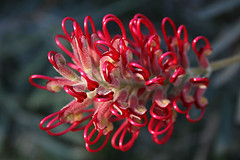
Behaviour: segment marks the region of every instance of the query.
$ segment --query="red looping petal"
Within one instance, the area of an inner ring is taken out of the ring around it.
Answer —
[[[145,82],[146,87],[147,86],[150,86],[154,84],[159,85],[164,85],[164,82],[165,78],[161,76],[158,76]]]
[[[73,129],[80,124],[78,123],[80,122],[75,122],[71,124],[66,130],[56,133],[49,131],[51,130],[46,130],[46,131],[49,135],[56,136],[60,136],[67,133],[68,132],[73,130],[71,129]],[[50,121],[47,125],[47,127],[50,126],[57,121],[57,116],[56,118]]]
[[[84,77],[87,82],[87,86],[88,90],[92,91],[96,89],[94,88],[98,88],[99,87],[99,83],[88,78],[86,74],[85,75],[85,71],[84,73],[83,70],[79,68],[77,69],[81,76]]]
[[[66,92],[72,96],[78,99],[76,100],[79,102],[83,102],[85,98],[86,99],[87,98],[87,94],[84,92],[78,92],[73,89],[73,86],[64,85],[63,88],[65,91]]]
[[[173,126],[172,124],[164,136],[159,139],[158,136],[159,135],[152,135],[153,141],[157,144],[162,145],[169,141],[169,140],[171,137],[173,130]],[[161,126],[160,123],[156,128],[157,131]]]
[[[135,132],[131,133],[132,135],[131,139],[127,142],[124,145],[124,139],[126,135],[130,124],[129,124],[127,120],[126,121],[122,123],[122,124],[117,130],[114,134],[112,138],[111,143],[114,148],[119,150],[126,151],[130,149],[134,143],[139,134],[139,130]],[[116,142],[117,144],[117,139],[119,136],[120,135],[119,141],[117,145]],[[121,132],[121,136],[120,134]]]
[[[185,43],[189,43],[188,40],[188,35],[186,27],[183,25],[179,26],[179,27],[177,31],[177,36],[178,44],[179,52],[182,53],[183,52],[183,48]],[[183,31],[183,40],[181,39],[181,35]]]
[[[211,47],[209,42],[207,38],[203,36],[199,36],[195,38],[192,43],[192,47],[197,56],[200,57],[202,53],[203,55],[203,52],[200,52],[201,48],[198,50],[197,51],[196,44],[197,44],[199,40],[203,40],[205,42],[205,46],[201,47],[204,48],[206,50],[207,49],[211,50]]]
[[[191,83],[198,86],[199,85],[205,85],[203,86],[208,87],[209,81],[210,81],[209,78],[205,77],[201,78],[197,77],[193,78],[191,78],[190,81]]]
[[[29,78],[29,82],[34,86],[41,89],[48,90],[46,86],[43,86],[38,84],[33,81],[35,79],[43,79],[49,81],[47,82],[57,80],[56,78],[48,77],[48,76],[33,74],[35,75],[31,75]]]
[[[143,19],[148,23],[149,27],[149,29],[152,31],[149,33],[153,33],[153,34],[157,33],[157,32],[154,26],[150,20],[145,16],[142,14],[138,13],[134,15],[134,18],[140,19],[141,17]]]
[[[155,35],[156,33],[156,31],[152,24],[148,19],[144,18],[138,18],[137,22],[136,23],[137,35],[139,39],[140,45],[143,46],[143,44],[145,36],[141,31],[141,24],[142,24],[146,27],[147,27],[150,33],[150,35]]]
[[[147,48],[148,54],[151,60],[153,60],[154,53],[155,51],[160,49],[160,37],[156,34],[152,35],[151,35],[148,40],[147,43]],[[153,41],[155,45],[154,46],[152,45]]]
[[[103,31],[105,39],[107,42],[111,42],[112,39],[107,28],[107,23],[111,21],[112,21],[116,22],[119,27],[120,27],[122,34],[122,38],[125,39],[126,39],[126,32],[124,27],[122,23],[119,19],[119,17],[118,19],[115,15],[109,14],[105,16],[102,21],[103,27]]]
[[[169,105],[163,108],[163,107],[158,106],[156,102],[154,102],[151,107],[150,109],[150,113],[153,118],[159,120],[165,120],[170,118],[172,113],[171,110],[170,104],[172,103],[169,103]]]
[[[69,62],[68,61],[67,66],[73,69],[78,70],[80,67],[77,65],[73,63]]]
[[[41,120],[39,124],[40,129],[48,131],[47,132],[47,133],[53,136],[59,136],[64,134],[70,131],[78,125],[79,125],[79,122],[75,122],[71,124],[72,125],[65,130],[57,133],[50,132],[52,131],[49,131],[63,124],[63,122],[59,121],[59,117],[63,114],[68,107],[66,107],[61,110],[50,115]],[[46,127],[43,126],[46,121],[47,121],[49,120],[51,121],[47,123]]]
[[[89,20],[92,29],[92,33],[96,33],[96,31],[94,23],[91,17],[90,16],[86,16],[84,20],[84,26],[85,34],[89,45],[90,43],[91,45],[91,35],[88,30],[88,22]]]
[[[120,107],[120,106],[119,102],[116,101],[114,102],[110,105],[110,110],[112,114],[121,119],[124,118],[126,118],[128,114],[128,109],[126,108]]]
[[[207,106],[208,102],[206,98],[204,97],[203,96],[206,90],[206,88],[197,87],[195,90],[194,96],[195,104],[197,108],[205,108]]]
[[[69,20],[73,22],[74,23],[74,22],[77,23],[76,20],[70,17],[67,17],[63,19],[62,23],[62,27],[63,31],[66,36],[67,40],[70,42],[71,41],[71,37],[67,31],[65,25],[66,21]],[[73,26],[75,34],[78,33],[76,34],[83,35],[83,32],[79,25],[78,24],[79,27],[78,28],[74,27],[74,25]]]
[[[136,73],[141,74],[145,81],[147,81],[148,80],[150,76],[150,72],[146,69],[140,65],[136,63],[132,62],[130,62],[129,65],[130,70],[134,73]]]
[[[58,69],[57,65],[53,57],[55,56],[56,52],[52,51],[51,50],[48,54],[48,59],[51,64],[57,69]]]
[[[166,70],[170,70],[168,69],[172,67],[174,68],[176,67],[178,63],[177,60],[177,55],[173,52],[167,52],[163,54],[162,54],[159,59],[158,62],[161,68],[165,73]]]
[[[182,110],[178,107],[177,103],[179,102],[181,95],[180,95],[176,97],[175,97],[172,103],[173,107],[178,113],[182,114],[186,114],[188,111],[189,106],[193,105],[192,104],[192,103],[186,106],[183,106],[187,109],[186,110]]]
[[[129,113],[127,117],[127,118],[129,122],[130,123],[134,126],[138,127],[142,127],[146,126],[148,121],[146,113],[140,116],[138,115],[135,115],[141,119],[142,120],[136,119],[141,122],[135,122],[137,121],[133,120],[134,116],[130,116],[133,114],[131,113]]]
[[[85,121],[89,119],[93,116],[93,113],[90,114],[83,118],[79,121],[77,122],[80,124]],[[84,130],[86,126],[85,124],[85,126],[77,127],[74,128],[70,131],[76,132],[74,131]],[[89,112],[88,110],[84,110],[81,112]],[[90,112],[94,112],[91,110],[90,110]]]
[[[111,44],[111,43],[101,40],[98,40],[94,42],[94,48],[97,54],[98,54],[100,58],[104,56],[108,56],[110,57],[115,61],[119,61],[120,54],[116,50]],[[101,53],[101,52],[98,47],[98,45],[101,45],[106,46],[110,49],[109,50],[104,52],[105,53]]]
[[[77,61],[77,60],[74,56],[72,52],[70,52],[67,48],[63,46],[59,39],[60,38],[64,39],[68,41],[69,41],[68,38],[62,35],[56,35],[55,37],[55,41],[56,43],[59,47],[60,48],[70,57],[76,61]]]
[[[194,101],[193,97],[190,95],[190,93],[192,89],[193,85],[189,82],[186,82],[183,87],[181,91],[181,95],[179,96],[181,96],[181,100],[184,106],[191,106]]]
[[[199,36],[195,38],[192,43],[192,47],[194,51],[198,58],[198,61],[201,67],[203,67],[205,70],[209,65],[209,63],[207,58],[205,57],[208,56],[211,54],[212,50],[209,42],[208,39],[202,36]],[[196,49],[196,45],[199,40],[203,40],[205,42],[205,46],[200,47],[200,49],[198,50]]]
[[[94,132],[97,130],[95,126],[94,127],[90,134],[88,136],[88,131],[93,124],[95,120],[96,122],[97,117],[93,115],[92,119],[90,121],[86,126],[84,132],[84,138],[85,142],[88,142],[86,143],[90,142],[91,139],[93,135],[93,131]],[[98,137],[97,137],[98,139],[100,138]],[[92,142],[91,144],[93,144]],[[95,143],[95,140],[94,141]]]
[[[168,22],[169,22],[172,28],[174,33],[173,37],[176,37],[177,35],[177,31],[175,23],[172,21],[173,20],[168,17],[166,17],[162,20],[162,24],[161,24],[163,36],[166,43],[169,51],[171,50],[170,42],[171,44],[170,39],[171,38],[167,35],[165,26],[167,21]]]
[[[115,67],[111,62],[107,61],[105,61],[102,68],[104,79],[109,83],[113,82],[112,81],[110,74],[111,72]]]
[[[131,21],[129,23],[129,28],[133,38],[135,41],[136,42],[138,43],[133,45],[135,46],[140,46],[140,42],[137,36],[138,35],[136,25],[136,23],[138,19],[136,18],[135,18],[131,19]]]
[[[149,132],[154,135],[159,135],[163,134],[168,131],[171,126],[173,125],[172,122],[172,117],[168,118],[170,119],[164,120],[159,120],[152,117],[150,120],[148,127]],[[159,125],[161,126],[158,126]]]
[[[193,104],[192,106],[188,108],[186,115],[187,120],[192,123],[199,122],[197,121],[201,120],[204,114],[206,108],[205,107],[201,108],[199,108],[201,111],[200,115],[196,118],[195,119],[191,118],[190,111],[191,107],[195,106]]]
[[[142,115],[137,115],[131,111],[127,114],[127,116],[128,122],[132,124],[134,126],[138,127],[142,127],[146,126],[148,121],[147,116],[147,114],[145,113]],[[141,119],[138,119],[139,117]],[[135,118],[136,120],[133,119]],[[138,118],[136,118],[137,116]]]
[[[141,14],[136,14],[132,20],[130,21],[129,26],[130,31],[134,39],[137,44],[135,45],[142,47],[143,47],[144,39],[146,37],[141,31],[141,24],[143,24],[149,31],[151,36],[152,35],[153,35],[157,33],[155,28],[154,26],[149,19],[145,16]]]
[[[169,81],[171,82],[169,83],[174,83],[177,79],[178,77],[185,74],[185,71],[182,66],[180,66],[176,68],[176,70],[171,77]]]
[[[100,102],[105,102],[109,101],[113,99],[114,92],[112,91],[104,95],[102,95],[97,93],[94,99],[95,101]]]
[[[126,66],[128,62],[128,58],[126,54],[127,50],[129,49],[126,45],[124,39],[121,38],[119,41],[119,50],[122,60],[123,66]]]
[[[105,41],[105,38],[103,32],[101,30],[97,30],[97,35],[101,40]]]
[[[67,108],[63,108],[63,109],[57,112],[51,114],[41,120],[39,124],[40,129],[45,130],[53,129],[53,128],[57,127],[63,123],[61,122],[59,122],[51,126],[45,127],[43,127],[43,124],[50,119],[54,118],[53,119],[60,117],[58,116],[61,115],[62,115]]]
[[[97,152],[104,148],[107,143],[108,140],[111,132],[110,132],[107,134],[103,143],[99,148],[95,149],[91,149],[90,146],[91,145],[93,145],[97,143],[102,136],[103,135],[102,132],[103,132],[102,130],[98,131],[98,133],[97,137],[93,140],[91,141],[92,138],[94,134],[97,130],[94,126],[94,128],[90,133],[88,136],[88,131],[93,124],[96,119],[96,116],[94,116],[91,121],[87,124],[84,130],[84,139],[86,143],[86,147],[88,151],[93,152]]]
[[[110,137],[110,133],[108,133],[105,138],[104,142],[103,143],[100,147],[96,149],[92,149],[90,148],[90,144],[86,142],[85,145],[86,147],[89,152],[97,152],[103,149],[107,143]]]

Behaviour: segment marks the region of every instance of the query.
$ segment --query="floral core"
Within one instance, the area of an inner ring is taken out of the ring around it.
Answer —
[[[41,75],[32,75],[29,80],[31,84],[39,88],[55,92],[63,90],[74,98],[71,102],[58,111],[44,118],[40,123],[40,128],[53,136],[59,136],[71,131],[78,131],[83,130],[86,147],[90,152],[96,152],[103,149],[110,137],[112,146],[116,149],[126,151],[130,149],[134,143],[140,132],[141,128],[147,126],[154,142],[158,144],[164,144],[169,140],[172,134],[177,114],[181,114],[185,115],[186,119],[191,122],[198,122],[203,116],[208,102],[204,95],[209,83],[208,75],[197,75],[191,69],[187,54],[191,44],[193,50],[196,54],[200,67],[204,70],[209,70],[210,68],[207,57],[211,52],[211,48],[209,42],[205,37],[201,36],[196,37],[192,42],[189,42],[186,26],[181,25],[177,28],[173,21],[167,17],[162,20],[162,28],[163,38],[166,44],[166,50],[160,48],[161,39],[154,26],[148,18],[141,14],[136,14],[129,23],[129,29],[133,38],[127,37],[125,28],[120,20],[112,14],[107,14],[102,21],[102,31],[96,31],[94,23],[91,17],[87,16],[84,20],[84,25],[83,30],[74,18],[66,17],[62,22],[62,28],[65,35],[57,35],[55,39],[57,45],[71,58],[72,62],[67,62],[62,54],[52,51],[48,52],[48,59],[55,69],[62,77],[49,77]],[[106,24],[114,22],[119,26],[121,33],[113,36],[109,32]],[[71,44],[72,50],[68,50],[59,40],[63,39]],[[54,132],[61,124],[68,124],[68,128],[59,132]],[[65,23],[70,20],[73,28],[70,33],[66,30]],[[43,86],[36,83],[34,79],[41,79],[46,80],[46,85]],[[166,24],[172,27],[173,34],[169,35],[166,30]],[[199,116],[194,116],[191,115],[193,109],[199,110]],[[203,41],[205,45],[197,49],[197,45],[198,41]],[[147,109],[146,104],[149,100],[153,105]],[[148,34],[144,34],[142,26],[148,29]],[[90,27],[92,32],[89,32]]]

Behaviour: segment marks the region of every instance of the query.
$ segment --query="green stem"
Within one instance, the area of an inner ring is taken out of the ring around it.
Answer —
[[[236,63],[240,63],[240,54],[238,54],[232,57],[217,61],[210,63],[211,69],[213,71],[215,71],[226,67]]]
[[[196,68],[191,68],[192,74],[193,74],[192,76],[204,74],[208,74],[206,75],[210,76],[210,74],[214,71],[224,68],[237,63],[240,63],[240,54],[238,54],[232,57],[228,58],[227,58],[213,62],[210,63],[210,67],[208,69],[204,69],[200,67]]]

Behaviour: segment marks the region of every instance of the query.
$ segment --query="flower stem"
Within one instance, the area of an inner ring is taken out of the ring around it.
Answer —
[[[240,63],[240,54],[238,54],[232,57],[217,61],[213,62],[211,62],[210,67],[211,65],[211,70],[214,71],[218,70],[231,65],[236,63]]]
[[[208,78],[212,72],[229,66],[237,63],[240,63],[240,54],[238,54],[236,55],[231,57],[216,61],[210,63],[210,67],[209,67],[206,69],[200,68],[202,67],[195,68],[191,68],[192,77],[193,76],[204,74],[207,75]]]

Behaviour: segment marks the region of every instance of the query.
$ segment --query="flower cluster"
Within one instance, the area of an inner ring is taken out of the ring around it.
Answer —
[[[112,134],[111,143],[114,148],[124,151],[129,150],[138,136],[141,128],[148,125],[148,129],[152,136],[153,141],[158,144],[163,144],[167,142],[172,134],[175,121],[178,113],[185,115],[186,119],[191,122],[196,122],[202,118],[208,102],[204,95],[209,83],[207,75],[198,75],[191,70],[187,54],[192,44],[192,49],[196,53],[199,64],[203,71],[210,69],[207,57],[211,52],[211,48],[209,42],[205,37],[201,36],[196,37],[190,45],[185,25],[181,25],[177,28],[173,21],[167,17],[163,19],[161,24],[163,36],[166,46],[165,51],[160,48],[161,39],[154,26],[148,18],[141,14],[136,14],[129,23],[129,27],[132,37],[131,39],[127,37],[125,28],[120,20],[112,14],[107,14],[102,21],[102,31],[96,31],[92,18],[88,15],[84,20],[83,30],[80,26],[73,18],[68,17],[62,20],[62,28],[65,35],[57,35],[55,39],[56,43],[70,58],[73,61],[68,63],[62,54],[52,51],[48,52],[48,59],[55,69],[62,77],[49,77],[41,75],[32,75],[29,80],[31,84],[39,88],[55,92],[63,90],[68,94],[75,98],[60,110],[44,118],[40,123],[40,128],[51,135],[55,136],[62,135],[70,131],[78,131],[83,130],[86,147],[90,152],[96,152],[102,149],[106,144]],[[122,33],[112,37],[107,27],[108,22],[117,23]],[[61,42],[60,39],[64,39],[71,44],[72,50],[68,50]],[[65,23],[70,20],[73,28],[70,33],[66,30]],[[59,132],[53,132],[63,124],[68,124],[68,127]],[[36,83],[35,79],[44,79],[47,85],[41,85]],[[173,34],[169,35],[165,29],[166,24],[170,26]],[[199,115],[192,116],[192,108],[199,111]],[[147,109],[146,104],[149,100],[153,101],[151,107]],[[204,42],[204,46],[196,45],[200,41]],[[143,34],[143,25],[145,29]]]

